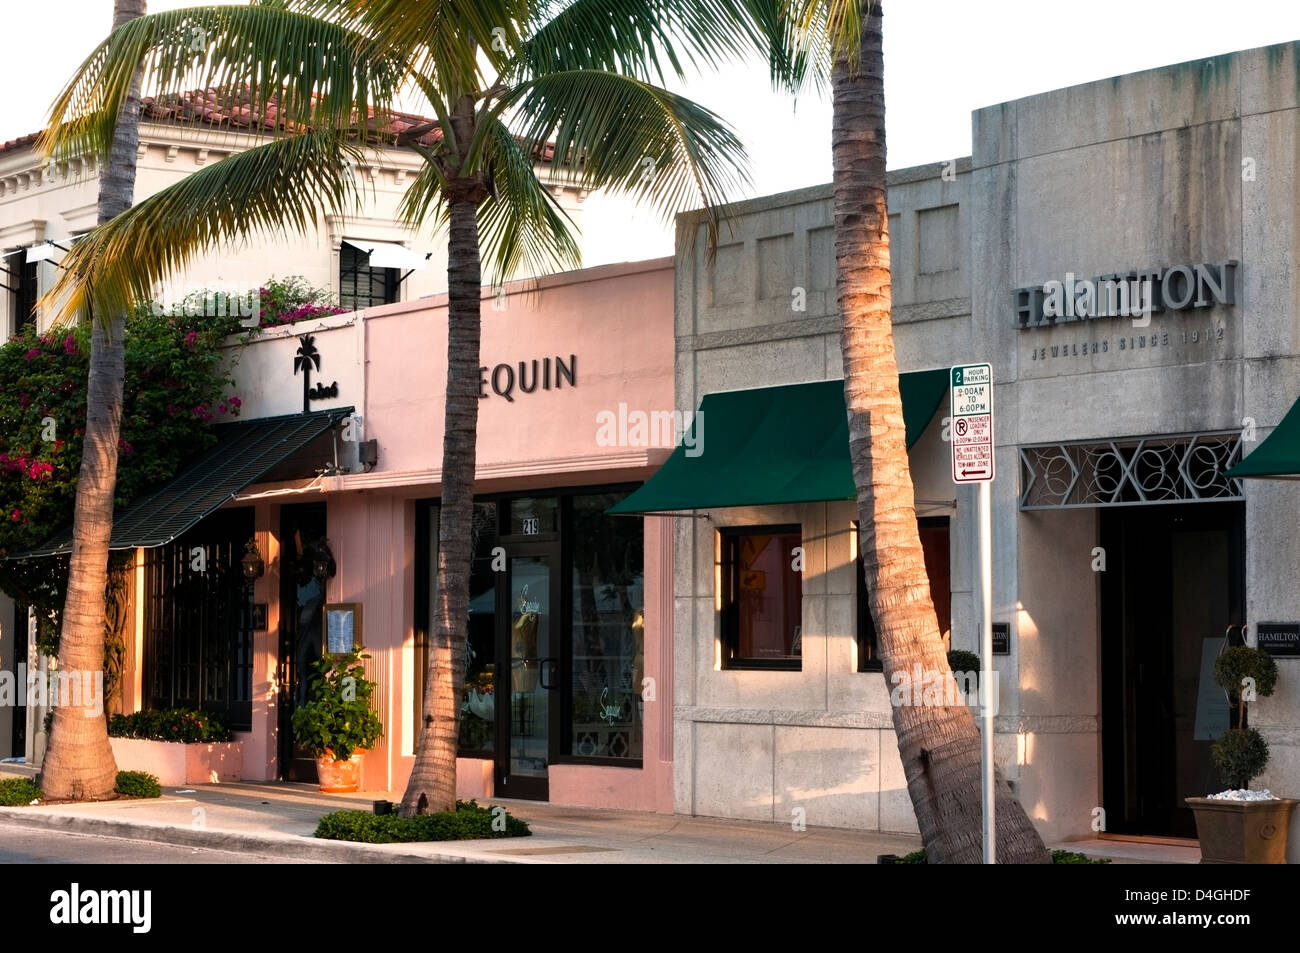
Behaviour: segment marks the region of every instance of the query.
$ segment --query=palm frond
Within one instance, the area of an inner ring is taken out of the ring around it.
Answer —
[[[503,108],[516,107],[523,126],[520,144],[526,155],[537,155],[549,140],[554,144],[554,169],[567,170],[573,184],[589,190],[610,188],[648,205],[667,220],[677,212],[703,204],[712,237],[716,237],[716,209],[749,185],[745,152],[741,141],[720,117],[688,99],[642,81],[602,71],[575,70],[539,76],[521,84],[501,101]]]
[[[497,73],[522,45],[521,25],[528,20],[537,0],[347,0],[287,0],[291,8],[313,15],[328,17],[348,25],[352,29],[375,39],[409,60],[416,70],[434,82],[447,100],[480,91],[487,85],[480,63],[485,60]]]
[[[501,121],[492,118],[485,156],[485,170],[493,185],[493,195],[480,206],[478,218],[481,253],[494,285],[526,273],[531,277],[578,267],[581,263],[581,251],[574,234],[576,225],[539,178],[532,156]]]
[[[768,64],[772,86],[799,95],[809,83],[820,93],[828,91],[833,43],[826,29],[826,16],[829,8],[850,0],[736,0],[743,5],[757,35],[757,47]]]
[[[408,73],[407,64],[388,47],[337,24],[267,4],[244,7],[195,7],[148,15],[129,21],[109,36],[86,59],[51,107],[50,124],[38,148],[62,157],[84,154],[107,155],[121,105],[126,99],[137,71],[143,71],[142,94],[164,97],[202,88],[248,101],[250,124],[297,130],[351,125],[371,109],[385,112]]]
[[[765,38],[745,0],[700,0],[691,3],[680,0],[551,0],[538,4],[526,38],[508,73],[515,79],[566,70],[604,70],[662,83],[669,72],[684,78],[687,65],[715,66],[724,59],[742,56],[757,49],[766,52]]]
[[[351,165],[365,158],[349,132],[330,131],[279,138],[208,165],[147,198],[81,238],[64,258],[57,282],[39,303],[55,321],[79,315],[120,313],[150,299],[155,284],[181,271],[195,256],[225,243],[308,232],[316,227],[318,210],[342,214],[361,211],[360,195]]]
[[[818,72],[820,86],[823,75],[828,77],[830,64],[843,55],[852,70],[859,66],[862,22],[862,0],[747,0],[747,2],[776,2],[779,6],[787,8],[784,12],[787,53],[802,54],[810,60]]]

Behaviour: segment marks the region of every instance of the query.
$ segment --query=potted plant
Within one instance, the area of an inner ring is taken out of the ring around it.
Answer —
[[[467,679],[465,709],[476,717],[486,720],[494,719],[495,710],[494,689],[494,673],[490,664],[486,670]]]
[[[323,793],[349,793],[358,791],[362,756],[384,733],[378,714],[371,709],[370,700],[377,684],[365,677],[363,660],[369,657],[354,648],[350,653],[327,656],[313,663],[307,702],[294,711],[292,725],[297,744],[316,756],[320,789]]]
[[[1290,815],[1297,801],[1273,796],[1269,790],[1250,791],[1250,781],[1264,770],[1269,758],[1268,745],[1257,729],[1249,727],[1247,703],[1259,696],[1271,695],[1276,685],[1277,667],[1269,653],[1247,646],[1232,646],[1221,653],[1214,663],[1214,679],[1227,695],[1235,721],[1212,747],[1212,758],[1223,782],[1231,789],[1209,797],[1189,797],[1184,800],[1194,810],[1203,863],[1285,863]]]

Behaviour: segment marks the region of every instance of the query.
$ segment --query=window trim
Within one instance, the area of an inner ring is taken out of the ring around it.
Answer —
[[[401,298],[401,279],[400,270],[396,268],[379,268],[370,265],[370,254],[349,243],[354,241],[361,242],[365,239],[345,239],[340,243],[339,256],[338,283],[339,307],[348,307],[344,294],[344,277],[350,274],[352,280],[351,309],[355,311],[399,302]],[[365,295],[366,303],[362,303],[359,287],[364,273],[368,286],[373,287],[374,272],[383,272],[384,287],[384,301],[375,302],[371,294]],[[359,263],[349,271],[345,271],[344,260],[345,255],[351,256],[355,255]]]
[[[721,644],[722,670],[751,671],[802,671],[802,656],[770,659],[755,659],[739,658],[739,621],[734,608],[739,603],[735,597],[735,573],[730,571],[731,563],[727,551],[741,536],[797,534],[803,546],[802,523],[770,524],[725,526],[718,529],[718,575],[716,584],[721,587],[722,608],[717,613],[718,623],[717,638]],[[803,626],[803,573],[800,571],[800,626]]]
[[[853,520],[850,525],[854,538],[852,549],[857,554],[853,561],[855,573],[855,646],[857,661],[856,672],[883,672],[883,664],[879,656],[875,625],[869,610],[861,553],[856,541],[860,520]],[[948,516],[917,517],[918,532],[923,527],[938,528],[947,528],[949,544],[949,598],[950,612],[949,624],[951,628],[951,548],[952,518]],[[863,645],[864,627],[869,628],[872,653],[871,658],[864,658]]]

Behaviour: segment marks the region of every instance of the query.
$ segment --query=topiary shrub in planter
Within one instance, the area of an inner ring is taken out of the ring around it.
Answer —
[[[115,790],[118,794],[132,798],[159,798],[163,792],[157,777],[146,772],[138,771],[121,771],[117,774]]]
[[[1223,651],[1216,659],[1213,672],[1216,683],[1225,691],[1236,721],[1211,747],[1212,760],[1228,790],[1207,798],[1189,797],[1184,800],[1194,810],[1203,863],[1285,863],[1290,817],[1296,800],[1274,797],[1268,790],[1252,791],[1249,784],[1269,764],[1268,744],[1258,731],[1248,726],[1248,703],[1258,697],[1272,695],[1279,675],[1273,658],[1265,651],[1246,646],[1234,646]]]
[[[361,756],[383,736],[383,724],[369,703],[377,684],[366,678],[363,662],[368,656],[354,648],[350,653],[324,657],[314,663],[307,702],[294,711],[292,725],[296,743],[316,757],[320,788],[323,793],[350,793],[359,789]]]
[[[981,667],[979,657],[974,653],[965,650],[955,649],[947,652],[947,659],[950,669],[954,672],[979,672]]]

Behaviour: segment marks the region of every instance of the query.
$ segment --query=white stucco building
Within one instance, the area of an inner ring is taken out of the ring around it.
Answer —
[[[200,289],[236,295],[255,290],[271,278],[301,277],[334,295],[342,306],[361,311],[388,303],[415,301],[446,292],[446,233],[412,231],[398,220],[398,204],[423,162],[413,151],[379,146],[364,152],[368,161],[354,169],[363,205],[359,212],[345,217],[319,212],[315,230],[224,247],[197,258],[185,272],[157,289],[159,302],[167,306]],[[40,160],[35,133],[0,144],[0,340],[6,340],[29,322],[45,329],[49,318],[36,310],[36,301],[54,285],[59,261],[73,241],[96,226],[99,170],[94,158],[61,163]],[[135,196],[138,201],[223,158],[268,141],[271,131],[251,126],[238,101],[198,92],[176,99],[146,102],[141,121]],[[0,593],[0,669],[13,671],[25,655],[34,668],[38,661],[29,643],[27,611]],[[0,705],[0,756],[35,754],[36,727],[22,710]],[[560,181],[548,161],[537,168],[542,180],[580,230],[586,192]],[[421,117],[396,112],[387,130],[394,135],[425,120]]]

